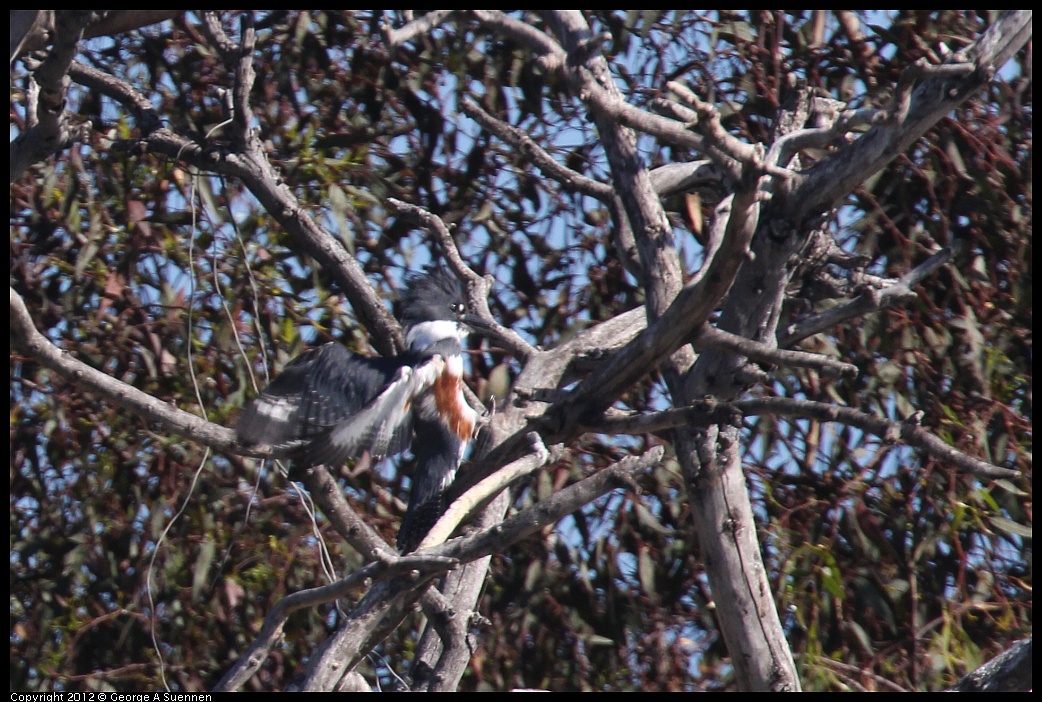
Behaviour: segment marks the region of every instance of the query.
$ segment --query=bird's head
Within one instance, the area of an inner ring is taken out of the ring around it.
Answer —
[[[462,289],[457,279],[445,269],[432,266],[423,272],[410,276],[401,298],[401,321],[406,333],[406,342],[409,352],[417,354],[446,353],[453,351],[458,354],[468,330],[463,321],[466,310]]]

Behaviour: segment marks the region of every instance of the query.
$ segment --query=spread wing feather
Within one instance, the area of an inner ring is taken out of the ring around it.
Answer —
[[[337,423],[317,437],[304,449],[303,460],[312,465],[319,464],[336,465],[366,449],[375,457],[391,456],[403,449],[398,444],[402,425],[411,427],[415,398],[432,386],[444,365],[442,357],[434,357],[414,367],[401,366],[386,388],[357,411]]]
[[[411,412],[392,412],[395,401],[401,406],[401,389],[396,381],[403,367],[399,359],[362,357],[352,353],[339,344],[330,343],[306,352],[289,363],[281,374],[244,408],[236,427],[240,443],[277,445],[292,441],[303,441],[308,443],[297,465],[315,465],[319,462],[311,449],[316,441],[320,442],[341,427],[346,426],[338,435],[342,449],[327,457],[343,460],[359,455],[364,449],[380,455],[396,455],[408,446],[411,433]],[[364,427],[364,421],[378,421],[378,427]],[[348,439],[349,431],[356,431],[358,438]],[[377,412],[370,411],[375,402]],[[390,397],[386,393],[397,388]]]

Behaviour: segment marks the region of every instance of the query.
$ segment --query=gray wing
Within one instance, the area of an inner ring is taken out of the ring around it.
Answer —
[[[392,416],[386,400],[378,404],[381,410],[376,416],[369,411],[369,406],[384,396],[389,387],[394,387],[402,362],[393,358],[368,358],[354,354],[339,344],[331,343],[308,351],[290,362],[279,376],[245,407],[238,420],[237,433],[240,443],[276,445],[297,441],[304,442],[303,454],[297,460],[298,465],[315,465],[320,462],[311,451],[312,445],[344,425],[356,428],[359,440],[344,443],[343,450],[327,457],[341,461],[357,456],[365,449],[383,456],[398,454],[408,446],[411,433],[411,414],[405,411]],[[366,421],[378,421],[379,426],[368,431],[360,425]]]
[[[427,360],[414,367],[400,366],[389,384],[377,395],[356,412],[338,422],[307,445],[302,454],[303,460],[309,464],[336,465],[366,449],[376,458],[401,452],[400,444],[402,427],[411,428],[416,400],[432,386],[444,367],[444,360],[439,356]]]

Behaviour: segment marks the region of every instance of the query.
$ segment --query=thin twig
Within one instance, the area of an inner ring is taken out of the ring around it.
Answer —
[[[437,238],[448,262],[456,274],[462,278],[475,293],[469,296],[468,307],[483,332],[491,335],[515,357],[523,362],[534,352],[534,348],[512,330],[499,324],[492,315],[487,302],[487,297],[493,282],[474,273],[465,263],[457,248],[450,232],[443,220],[424,208],[389,197],[387,203],[400,213],[418,221]]]
[[[734,407],[743,414],[752,416],[764,414],[803,417],[829,422],[834,421],[854,426],[873,434],[888,442],[901,442],[920,449],[929,456],[960,469],[983,478],[994,479],[1018,479],[1023,477],[1019,471],[999,467],[968,455],[948,445],[913,421],[898,422],[868,414],[854,408],[840,406],[827,403],[787,398],[761,398],[733,402]]]
[[[848,302],[831,308],[826,311],[803,320],[791,326],[779,340],[779,347],[790,347],[803,339],[834,327],[845,321],[867,315],[916,296],[912,288],[928,276],[949,262],[954,256],[959,245],[955,244],[943,248],[891,285],[881,289],[868,289]]]
[[[584,194],[604,202],[609,202],[614,196],[614,190],[609,186],[587,177],[560,164],[547,152],[530,137],[519,129],[495,118],[469,99],[462,101],[462,111],[477,122],[484,128],[529,157],[533,163],[548,177],[559,183],[568,190]]]

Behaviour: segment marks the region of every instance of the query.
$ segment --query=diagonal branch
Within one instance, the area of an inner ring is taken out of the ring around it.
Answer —
[[[330,690],[345,673],[353,668],[364,655],[395,628],[428,586],[430,574],[418,572],[410,576],[399,576],[378,582],[348,614],[337,633],[316,650],[309,662],[305,685],[308,690]],[[451,541],[426,550],[423,557],[440,557],[470,562],[503,550],[506,545],[522,539],[576,511],[585,505],[616,488],[631,485],[633,476],[661,460],[664,450],[660,445],[640,455],[625,458],[594,475],[564,489],[545,500],[491,527],[468,537]]]
[[[810,418],[824,422],[839,422],[854,426],[879,437],[887,442],[899,441],[921,450],[927,455],[962,470],[987,479],[1019,479],[1023,477],[1019,471],[999,467],[960,452],[918,425],[914,416],[908,420],[897,422],[865,413],[854,408],[838,406],[833,404],[786,398],[761,398],[734,402],[733,406],[744,415],[760,415],[764,414]]]
[[[434,10],[417,19],[411,21],[396,30],[386,23],[381,24],[380,29],[386,44],[392,49],[396,49],[403,44],[427,33],[439,26],[451,20],[457,10]]]
[[[499,10],[474,10],[469,13],[491,31],[508,37],[522,46],[528,47],[534,54],[548,58],[547,67],[562,65],[566,58],[563,48],[546,33],[526,23],[516,19]]]
[[[239,453],[240,449],[231,430],[209,422],[198,416],[177,408],[85,364],[60,349],[36,329],[22,298],[12,287],[10,291],[10,334],[11,346],[80,387],[96,394],[144,419],[199,443],[219,450]]]
[[[527,436],[532,445],[532,453],[525,456],[504,466],[456,499],[452,503],[421,543],[417,550],[422,550],[445,541],[465,518],[476,511],[516,480],[539,469],[553,458],[559,456],[562,450],[559,446],[549,450],[544,446],[537,433],[533,432]]]
[[[293,457],[299,447],[299,442],[288,442],[284,444],[245,446],[239,444],[234,431],[173,406],[84,363],[58,347],[37,330],[21,296],[11,286],[10,291],[10,335],[11,347],[70,381],[80,388],[92,392],[141,418],[202,445],[224,452],[265,459]]]
[[[823,332],[851,319],[856,319],[899,303],[917,294],[912,289],[928,276],[952,260],[960,245],[957,243],[943,248],[900,278],[897,282],[880,289],[867,287],[864,292],[848,302],[838,305],[791,326],[779,340],[779,346],[789,347],[810,336]]]
[[[409,576],[412,571],[423,574],[416,577],[431,577],[455,566],[457,561],[451,558],[437,557],[404,557],[388,556],[364,566],[342,580],[323,586],[295,592],[281,599],[270,609],[265,617],[263,626],[246,651],[215,685],[214,691],[234,691],[239,689],[259,670],[281,638],[283,625],[293,613],[305,608],[314,607],[343,598],[359,590],[371,587],[373,581],[389,578]]]
[[[485,129],[530,158],[532,162],[548,177],[559,183],[568,190],[584,194],[606,203],[614,199],[614,190],[609,186],[587,177],[560,164],[530,137],[519,129],[495,118],[482,109],[470,99],[465,99],[462,103],[462,111],[477,122]]]
[[[656,446],[637,456],[626,457],[588,477],[563,489],[544,500],[515,514],[498,524],[461,539],[455,539],[427,550],[423,555],[450,557],[465,562],[490,554],[502,552],[508,546],[574,513],[590,502],[619,487],[632,488],[634,476],[659,462],[664,454],[664,447]]]
[[[657,321],[646,329],[581,383],[553,408],[555,432],[549,438],[553,442],[570,433],[566,429],[578,423],[585,417],[599,415],[622,393],[664,360],[690,338],[692,332],[706,322],[720,300],[726,293],[746,256],[758,216],[757,193],[748,189],[735,194],[731,216],[721,249],[710,265],[705,275],[694,284],[683,288]]]
[[[192,141],[162,126],[148,100],[126,83],[75,62],[69,72],[73,79],[112,98],[131,111],[144,135],[138,139],[117,143],[114,147],[163,155],[205,171],[239,179],[293,238],[302,250],[329,270],[362,322],[370,332],[374,346],[381,355],[393,355],[402,348],[403,336],[400,326],[385,306],[355,259],[340,242],[310,216],[290,189],[281,179],[266,156],[263,145],[255,132],[248,132],[240,151],[225,152]]]
[[[835,203],[903,152],[940,119],[984,86],[1006,62],[1031,39],[1031,11],[1007,11],[974,43],[954,56],[948,65],[968,64],[973,70],[968,71],[961,68],[929,71],[917,67],[912,74],[919,81],[909,97],[907,109],[895,111],[886,122],[870,129],[851,144],[818,163],[805,174],[798,177],[789,199],[793,210],[788,216],[790,220],[798,222],[831,208]]]

